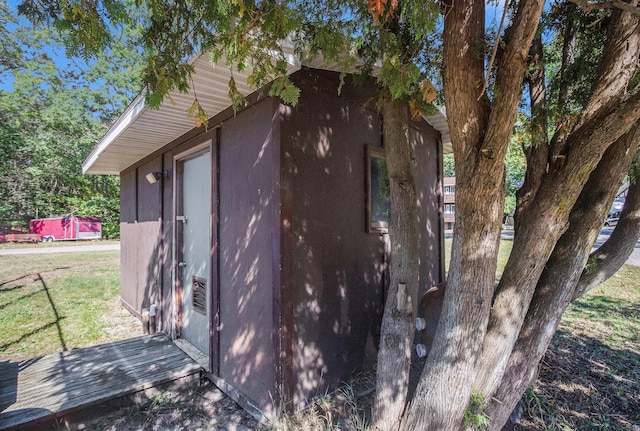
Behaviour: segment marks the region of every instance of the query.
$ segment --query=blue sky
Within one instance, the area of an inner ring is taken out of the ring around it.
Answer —
[[[77,69],[77,67],[73,65],[78,62],[68,59],[63,47],[53,46],[48,45],[45,49],[45,51],[56,64],[58,68],[63,70],[71,68]],[[10,24],[7,26],[9,30],[13,32],[19,26],[27,26],[31,25],[27,19],[17,14],[17,7],[23,0],[6,0],[13,15],[19,19],[18,25],[14,24]],[[11,73],[0,74],[0,90],[11,91],[13,85],[14,79]]]

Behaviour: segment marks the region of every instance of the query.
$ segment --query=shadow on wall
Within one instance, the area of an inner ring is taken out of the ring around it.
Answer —
[[[166,243],[164,239],[166,233],[162,232],[157,238],[148,261],[146,274],[147,276],[144,287],[143,299],[141,305],[142,312],[152,312],[148,317],[142,316],[143,326],[143,331],[153,333],[163,329],[162,324],[162,312],[164,305],[163,300],[169,300],[161,295],[163,267],[166,261],[165,246]],[[164,283],[166,288],[170,289],[170,280]]]
[[[220,257],[219,275],[220,319],[219,345],[220,353],[219,376],[248,396],[269,416],[273,401],[277,402],[279,397],[276,391],[274,336],[274,283],[279,275],[279,223],[280,197],[278,161],[279,153],[272,136],[273,99],[265,99],[224,124],[219,152],[220,180],[220,226],[219,235]]]
[[[159,157],[121,176],[121,220],[120,224],[121,236],[121,298],[126,307],[140,318],[143,310],[148,310],[152,304],[161,305],[161,288],[165,257],[166,232],[162,225],[163,197],[164,187],[171,187],[171,180],[167,179],[151,184],[144,177],[150,172],[161,171],[161,158]],[[157,319],[156,329],[160,329],[160,319]]]
[[[292,115],[283,124],[283,146],[289,153],[289,166],[284,167],[292,177],[293,203],[294,270],[295,340],[296,405],[302,405],[305,397],[312,396],[337,386],[367,364],[367,360],[375,361],[387,280],[385,253],[387,236],[365,232],[366,181],[365,150],[367,145],[380,146],[381,132],[380,117],[371,99],[362,99],[363,90],[346,84],[342,91],[343,98],[338,99],[322,78],[310,76],[311,88],[305,87],[298,105],[288,110]],[[416,180],[419,191],[420,255],[420,295],[441,281],[440,239],[439,172],[439,156],[436,132],[422,122],[411,127],[410,136],[416,160]]]
[[[302,406],[307,398],[336,387],[375,360],[384,297],[385,239],[382,235],[366,232],[366,186],[365,151],[367,145],[379,146],[380,142],[379,115],[368,99],[363,99],[363,92],[345,84],[344,99],[337,99],[337,89],[327,85],[323,77],[309,76],[297,107],[288,109],[282,128],[283,151],[287,153],[288,166],[283,167],[291,178],[293,215],[292,226],[293,238],[294,340],[295,406]]]

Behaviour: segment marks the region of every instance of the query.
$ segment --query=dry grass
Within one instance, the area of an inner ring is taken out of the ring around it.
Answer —
[[[542,362],[539,377],[533,389],[525,394],[525,414],[516,430],[613,430],[640,431],[640,283],[640,268],[625,265],[612,279],[572,305],[567,312]]]
[[[306,431],[325,430],[335,431],[339,430],[360,431],[368,430],[371,414],[371,388],[375,387],[375,376],[371,374],[358,375],[351,381],[332,393],[328,393],[320,397],[313,399],[305,409],[294,413],[282,415],[272,429],[279,431],[295,431],[302,430]]]

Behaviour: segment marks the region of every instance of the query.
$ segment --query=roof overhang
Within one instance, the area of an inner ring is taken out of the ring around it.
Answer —
[[[450,133],[446,116],[445,111],[444,113],[444,107],[437,110],[436,114],[430,115],[424,115],[423,118],[433,127],[440,132],[441,136],[441,140],[443,147],[443,153],[448,154],[453,152]]]
[[[145,105],[145,99],[143,94],[136,97],[121,116],[115,121],[84,162],[82,167],[84,174],[117,174],[195,128],[195,121],[187,116],[187,110],[192,106],[196,94],[198,101],[210,118],[231,107],[228,85],[232,72],[223,57],[216,65],[211,63],[208,55],[202,53],[192,61],[195,72],[188,92],[171,91],[158,109],[152,109]],[[424,116],[425,120],[440,132],[445,153],[452,152],[449,131],[445,115],[439,111],[434,115]],[[238,91],[244,94],[249,94],[256,90],[248,84],[247,79],[251,73],[250,69],[241,72],[234,70],[233,75]],[[288,73],[292,74],[301,68],[301,62],[292,53],[288,53],[286,58],[288,63]],[[331,66],[324,66],[311,63],[310,67],[334,70]]]

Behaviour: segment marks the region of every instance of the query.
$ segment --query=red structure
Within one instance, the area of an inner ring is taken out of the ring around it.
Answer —
[[[101,228],[101,221],[95,217],[75,216],[68,216],[64,217],[60,217],[41,219],[35,219],[30,221],[30,234],[39,234],[44,242],[64,240],[78,240],[101,239],[102,235]]]
[[[7,228],[0,228],[0,242],[37,242],[41,240],[40,235],[27,233]]]

